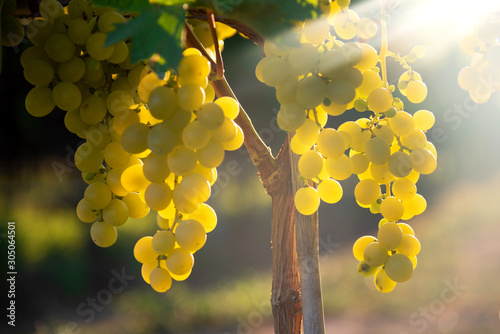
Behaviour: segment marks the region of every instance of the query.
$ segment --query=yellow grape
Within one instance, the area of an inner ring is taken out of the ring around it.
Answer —
[[[172,278],[168,270],[164,268],[158,267],[152,270],[149,276],[149,280],[152,288],[156,291],[161,293],[165,292],[170,289],[172,282]]]
[[[380,186],[375,180],[371,179],[364,179],[357,184],[355,188],[355,197],[357,202],[363,205],[370,205],[378,199],[381,193]]]
[[[431,174],[437,167],[437,161],[434,155],[428,150],[424,148],[419,148],[412,150],[409,156],[413,169],[417,172],[421,174]]]
[[[331,178],[323,179],[319,184],[317,189],[320,199],[327,203],[331,204],[336,203],[341,199],[343,195],[343,191],[342,187],[339,182]]]
[[[416,185],[411,180],[404,178],[397,178],[392,185],[392,191],[395,197],[396,197],[402,201],[406,201],[410,200],[416,195],[417,189]]]
[[[84,198],[87,202],[89,207],[93,209],[99,210],[104,208],[108,205],[112,198],[112,194],[110,189],[108,185],[102,182],[97,182],[89,185],[86,189],[84,193]]]
[[[421,130],[415,128],[413,130],[401,137],[401,142],[403,146],[411,150],[413,150],[417,148],[425,148],[427,141],[427,139],[425,133]]]
[[[366,71],[362,71],[363,79],[362,83],[358,88],[357,86],[356,90],[360,97],[367,98],[373,90],[378,89],[382,87],[382,81],[379,75],[379,74],[372,70],[364,70]],[[383,111],[385,112],[387,109]]]
[[[370,92],[367,98],[367,102],[368,106],[373,112],[378,113],[383,113],[387,111],[391,107],[393,102],[393,98],[392,94],[388,89],[380,87],[375,89]]]
[[[148,263],[156,260],[159,254],[155,252],[152,246],[152,242],[153,238],[152,236],[144,236],[136,242],[133,251],[134,256],[137,261],[141,263]]]
[[[345,142],[341,134],[336,130],[332,128],[327,128],[322,130],[317,137],[317,144],[318,150],[324,157],[333,159],[340,158],[343,154],[346,147]]]
[[[405,211],[407,211],[411,214],[413,215],[417,215],[422,214],[425,210],[427,206],[426,200],[425,199],[422,195],[418,194],[416,194],[411,200],[407,201],[404,202],[405,207]]]
[[[316,178],[319,174],[323,168],[323,159],[321,155],[315,151],[311,150],[304,153],[299,159],[298,165],[298,169],[300,173],[304,178],[309,179]]]
[[[369,265],[373,267],[378,267],[384,264],[389,257],[389,251],[383,246],[379,242],[375,241],[367,245],[364,251],[364,261]]]
[[[380,206],[380,210],[383,217],[388,219],[390,221],[394,222],[398,220],[403,216],[405,208],[404,207],[402,202],[398,199],[395,197],[391,196],[382,200],[382,202]]]
[[[25,100],[25,107],[29,114],[36,117],[42,117],[47,115],[55,108],[55,104],[53,98],[52,90],[47,87],[33,87],[28,93]]]
[[[206,241],[206,233],[204,228],[202,224],[196,220],[189,219],[183,221],[178,224],[175,230],[175,236],[178,244],[184,249],[192,253],[202,248]]]
[[[413,114],[413,119],[415,123],[415,127],[420,130],[425,131],[429,130],[434,125],[435,121],[435,117],[433,113],[427,110],[419,110]]]
[[[85,199],[81,199],[78,204],[76,208],[76,212],[79,219],[83,222],[87,223],[91,223],[95,221],[98,217],[99,215],[99,211],[92,208],[89,204]]]
[[[187,219],[193,219],[201,223],[204,228],[206,233],[213,231],[217,224],[217,216],[215,211],[209,205],[205,203],[201,203],[194,212],[187,215]]]
[[[386,262],[384,266],[385,271],[387,275],[392,281],[399,282],[404,282],[408,281],[411,277],[413,273],[413,265],[410,259],[406,255],[397,253],[389,257]]]
[[[358,263],[357,272],[363,276],[368,277],[374,274],[378,271],[379,268],[370,266],[367,262],[363,260]]]
[[[389,119],[389,125],[394,133],[398,136],[402,136],[412,131],[415,127],[415,123],[411,115],[406,112],[402,111],[398,111],[395,116]]]
[[[145,177],[143,171],[143,166],[139,164],[133,165],[126,168],[122,174],[121,181],[123,188],[130,192],[139,192],[146,189],[146,187],[151,183]]]
[[[97,221],[92,224],[90,231],[91,238],[96,245],[103,248],[108,247],[112,245],[116,242],[117,238],[117,232],[115,227],[109,224],[104,221]]]
[[[129,209],[129,217],[134,218],[142,218],[146,216],[150,211],[150,209],[141,199],[138,193],[136,192],[131,192],[122,198],[122,199],[125,203]]]
[[[380,165],[385,163],[389,160],[390,156],[390,149],[389,145],[386,140],[380,137],[373,137],[366,142],[365,147],[365,153],[368,161],[374,164]]]
[[[413,81],[408,84],[408,85],[406,89],[406,95],[409,101],[416,104],[419,103],[423,102],[427,96],[427,86],[421,81]]]
[[[314,75],[303,78],[298,84],[296,93],[297,95],[297,103],[306,109],[314,109],[323,102],[326,92],[326,88],[325,81],[321,77]]]
[[[104,60],[109,58],[113,54],[114,48],[113,44],[105,47],[106,38],[106,34],[98,32],[89,36],[86,42],[86,49],[90,56],[97,60]]]
[[[124,150],[129,153],[134,154],[142,153],[148,149],[148,133],[150,130],[148,126],[142,123],[133,123],[123,131],[121,138],[121,143]]]
[[[225,156],[225,152],[223,144],[216,140],[212,138],[208,141],[206,146],[196,151],[196,156],[201,165],[207,168],[215,168],[219,166],[223,161]]]
[[[188,273],[191,271],[194,264],[194,258],[192,254],[186,250],[182,248],[177,248],[167,257],[166,264],[167,267],[170,272],[175,275],[183,275]]]
[[[156,211],[160,211],[166,208],[170,203],[172,199],[172,191],[170,187],[165,183],[150,183],[145,190],[145,195],[144,193],[146,203],[151,209]]]
[[[355,258],[359,261],[362,261],[364,258],[364,252],[366,247],[370,244],[376,241],[376,237],[366,235],[359,238],[354,242],[353,247],[353,254]]]
[[[397,252],[405,255],[409,257],[415,256],[418,255],[421,249],[421,245],[417,238],[413,235],[409,234],[403,234],[403,237],[401,243],[396,249]]]
[[[295,206],[298,212],[304,215],[310,215],[315,213],[319,209],[320,199],[317,190],[311,187],[304,187],[299,189],[298,189],[295,195],[294,200]]]
[[[306,120],[306,112],[304,108],[295,103],[290,103],[288,104],[282,105],[278,113],[277,118],[278,126],[284,131],[292,131],[296,130],[302,126]]]
[[[387,293],[391,291],[395,288],[396,284],[396,282],[390,279],[386,273],[387,272],[383,269],[379,269],[379,270],[375,275],[374,279],[374,283],[378,291],[382,292],[383,293]]]
[[[296,135],[297,137],[303,145],[310,147],[314,145],[317,141],[318,135],[320,131],[319,127],[314,120],[310,119],[311,118],[306,118],[306,119],[302,125],[296,130]]]
[[[167,255],[173,252],[175,247],[176,239],[172,231],[168,230],[161,230],[156,232],[152,239],[151,244],[152,247],[155,252],[162,255]]]
[[[344,180],[348,178],[352,175],[352,163],[350,159],[344,154],[339,157],[340,158],[334,159],[326,159],[325,166],[328,175],[334,179],[339,180]]]
[[[403,178],[409,175],[412,169],[412,164],[409,155],[403,151],[397,151],[390,156],[387,166],[390,173],[396,177]]]
[[[399,247],[401,243],[403,238],[403,234],[402,229],[395,223],[390,221],[386,223],[381,225],[379,229],[377,237],[380,244],[388,250],[393,250]]]

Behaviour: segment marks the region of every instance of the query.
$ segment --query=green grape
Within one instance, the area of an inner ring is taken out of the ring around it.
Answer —
[[[153,237],[152,242],[152,247],[155,252],[162,255],[167,255],[173,252],[175,247],[176,239],[173,233],[169,230],[160,230],[162,231],[157,231]]]
[[[121,14],[116,11],[112,10],[108,10],[101,14],[97,23],[98,29],[103,33],[107,33],[115,29],[115,24],[119,23],[123,23],[125,22],[125,18]]]
[[[356,95],[356,89],[352,83],[348,80],[344,78],[337,78],[339,79],[332,80],[327,86],[326,92],[328,97],[333,103],[341,105],[351,103],[355,99]]]
[[[411,81],[408,85],[406,89],[406,95],[409,101],[416,104],[421,102],[424,101],[427,96],[427,86],[421,81]]]
[[[356,35],[356,25],[359,20],[359,16],[353,11],[348,9],[343,11],[335,16],[333,20],[333,26],[336,33],[341,39],[348,40],[353,39]]]
[[[362,57],[360,61],[355,67],[361,70],[362,71],[369,70],[375,67],[378,62],[378,55],[376,50],[370,45],[366,43],[360,43],[361,48],[362,52]]]
[[[340,78],[344,76],[348,67],[348,60],[343,52],[339,49],[332,49],[321,53],[318,64],[318,71],[321,75],[330,79],[336,79]]]
[[[138,164],[136,165],[132,165],[126,168],[123,172],[121,176],[121,183],[124,189],[130,192],[139,192],[145,189],[150,183],[145,177],[143,171],[143,165]]]
[[[276,91],[276,97],[279,103],[283,105],[290,103],[297,103],[297,89],[299,81],[297,77],[291,77],[283,83],[275,87]]]
[[[129,92],[122,90],[115,90],[109,94],[106,100],[107,109],[113,116],[122,118],[127,116],[131,112],[130,107],[135,104],[133,97],[131,96]]]
[[[152,152],[149,156],[144,159],[143,171],[145,178],[152,182],[160,183],[167,179],[170,174],[170,171],[168,167],[168,162],[167,164],[168,159],[166,155],[162,156],[163,155],[158,155]]]
[[[327,203],[331,204],[339,202],[343,195],[343,191],[342,187],[339,182],[331,178],[323,179],[319,184],[317,189],[320,199]]]
[[[392,186],[392,192],[393,192],[395,197],[396,197],[402,201],[408,201],[412,199],[416,194],[417,190],[416,186],[411,180],[404,178],[400,178],[395,180]]]
[[[394,133],[394,134],[398,136],[402,136],[412,131],[415,127],[415,123],[412,116],[408,113],[403,111],[398,111],[395,116],[389,119],[389,125]]]
[[[410,259],[405,255],[396,253],[389,257],[386,262],[384,266],[385,271],[387,275],[392,281],[399,282],[404,282],[408,281],[411,277],[413,273],[413,265]]]
[[[306,119],[306,112],[304,108],[299,105],[295,103],[291,103],[280,106],[281,108],[278,113],[277,118],[278,126],[284,131],[292,131],[296,130],[302,126]]]
[[[315,213],[319,209],[320,199],[317,190],[311,187],[304,187],[299,189],[298,189],[295,195],[294,200],[295,206],[298,212],[304,215],[310,215]]]
[[[146,204],[153,210],[160,211],[166,208],[170,203],[172,199],[172,191],[170,187],[165,183],[150,183],[147,187],[144,195]]]
[[[111,225],[104,221],[97,221],[92,224],[90,231],[91,238],[96,245],[104,248],[108,247],[112,245],[116,242],[117,238],[117,231],[115,227]]]
[[[223,144],[213,138],[208,141],[207,145],[200,149],[196,151],[196,156],[199,161],[201,165],[207,168],[215,168],[219,166],[223,161],[225,156],[225,152]]]
[[[192,253],[202,248],[206,241],[206,235],[205,230],[202,224],[197,221],[192,219],[188,219],[181,222],[177,225],[175,232],[175,236],[178,244],[182,248]]]
[[[74,57],[69,60],[60,64],[58,68],[58,74],[59,78],[63,81],[73,82],[73,83],[77,82],[83,78],[86,70],[86,65],[84,61],[79,57]]]
[[[379,227],[377,238],[379,243],[388,250],[393,250],[397,248],[402,243],[403,233],[400,227],[396,223],[389,221]]]
[[[214,230],[217,224],[217,216],[215,212],[212,207],[211,207],[205,203],[201,203],[194,212],[187,215],[187,218],[195,220],[201,223],[204,228],[206,234]]]
[[[387,184],[391,182],[395,179],[395,176],[389,171],[388,167],[388,163],[386,163],[382,165],[377,165],[370,163],[369,167],[369,171],[371,176],[374,180],[380,184]]]
[[[363,179],[356,185],[354,195],[355,193],[355,198],[358,203],[362,205],[370,205],[378,199],[381,194],[380,186],[375,180],[371,179]]]
[[[137,261],[141,263],[149,263],[156,260],[159,254],[155,252],[152,246],[152,242],[153,238],[152,236],[145,236],[138,240],[135,245],[133,251],[134,256]]]
[[[173,150],[177,143],[177,139],[175,134],[170,127],[168,127],[166,123],[160,123],[155,125],[154,125],[148,133],[147,138],[147,145],[153,153],[161,156],[165,156]]]
[[[29,61],[39,59],[51,62],[50,58],[46,55],[44,48],[39,46],[31,46],[24,50],[21,55],[20,60],[22,67],[26,67],[26,65]]]
[[[387,272],[383,269],[379,269],[379,270],[375,275],[374,279],[374,283],[378,291],[385,293],[391,292],[395,287],[396,286],[396,282],[390,279],[386,273]]]
[[[130,154],[124,150],[119,142],[111,142],[105,147],[104,152],[104,158],[108,166],[112,168],[121,169],[126,167],[130,159]]]
[[[211,69],[209,61],[204,57],[200,55],[191,55],[184,57],[180,60],[178,68],[179,79],[185,84],[192,83],[196,83],[205,78],[209,75]]]
[[[98,217],[99,216],[99,212],[91,207],[87,201],[85,199],[81,199],[78,204],[76,208],[76,212],[79,219],[83,222],[87,223],[91,223],[95,221]]]
[[[172,282],[172,278],[168,270],[164,268],[158,267],[152,270],[149,276],[149,280],[152,288],[157,292],[163,293],[170,289]]]
[[[89,185],[86,189],[84,193],[84,199],[92,209],[99,210],[105,208],[110,202],[112,198],[112,194],[110,188],[106,183],[101,182],[97,182]]]
[[[103,120],[107,113],[106,102],[104,98],[95,95],[91,95],[82,101],[79,110],[80,116],[82,120],[86,123],[90,125],[99,123]]]
[[[380,208],[382,216],[392,222],[394,222],[400,219],[403,215],[405,210],[402,202],[398,199],[396,197],[390,196],[391,197],[386,197],[382,202]]]
[[[118,41],[117,43],[113,44],[114,50],[113,48],[113,52],[111,55],[107,60],[110,63],[115,64],[119,64],[123,62],[128,58],[129,54],[129,48],[127,44],[123,41]]]
[[[296,100],[298,104],[306,109],[313,109],[320,105],[323,101],[325,97],[326,93],[326,88],[325,81],[321,77],[314,75],[303,78],[300,82],[299,81],[296,92],[297,96]]]
[[[66,112],[64,119],[64,123],[66,128],[71,132],[79,135],[79,137],[83,138],[83,131],[89,127],[90,126],[81,119],[79,109],[77,109],[70,111]],[[52,94],[50,91],[50,98],[52,98]],[[45,88],[47,87],[42,87]]]
[[[199,109],[204,102],[205,98],[205,93],[204,89],[200,86],[195,84],[185,84],[178,90],[177,95],[177,101],[179,106],[185,110],[189,111],[193,111]]]
[[[349,66],[355,66],[361,61],[363,54],[360,44],[355,42],[348,42],[346,43],[345,43],[340,46],[340,50],[344,55],[348,62]]]
[[[398,88],[400,91],[402,95],[406,96],[407,94],[407,88],[410,82],[417,81],[422,81],[421,77],[417,72],[409,70],[409,71],[404,72],[400,77],[398,81]]]
[[[364,252],[366,247],[376,241],[376,237],[366,235],[359,238],[354,242],[353,247],[353,254],[355,258],[359,261],[363,261],[364,257]]]
[[[122,200],[127,206],[129,210],[129,217],[132,218],[142,218],[146,216],[149,212],[150,210],[148,206],[141,200],[139,194],[134,192],[132,192],[123,197]]]
[[[330,35],[330,26],[328,21],[325,17],[321,19],[311,20],[307,20],[304,22],[303,31],[302,30],[303,35],[308,42],[312,44],[322,44]]]
[[[355,174],[360,174],[364,173],[368,168],[369,164],[368,158],[367,160],[366,155],[358,153],[359,154],[355,154],[350,157],[352,169],[352,173]]]
[[[374,164],[380,165],[385,163],[389,160],[390,156],[390,149],[389,145],[386,140],[380,137],[373,137],[366,142],[365,147],[365,153],[368,160],[369,161]]]
[[[194,212],[200,204],[189,200],[185,197],[183,190],[181,187],[177,186],[173,189],[173,202],[176,209],[180,212],[184,214],[188,214]]]
[[[186,126],[182,132],[182,139],[183,143],[186,147],[190,149],[197,150],[201,149],[207,145],[210,139],[210,132],[203,127],[197,119]]]
[[[132,154],[137,154],[143,152],[148,149],[148,135],[150,130],[148,126],[142,123],[134,123],[129,126],[122,134],[121,141],[122,146],[125,151]]]
[[[352,175],[352,163],[350,159],[344,154],[337,158],[331,158],[327,159],[325,163],[325,167],[327,172],[333,179],[340,180],[344,180],[348,178]]]
[[[84,135],[86,140],[90,143],[96,148],[103,151],[107,144],[111,142],[111,135],[107,129],[103,128],[101,124],[93,125],[82,131]]]
[[[74,84],[70,82],[63,81],[54,86],[52,91],[53,95],[53,100],[57,107],[65,111],[68,111],[76,109],[80,106],[82,100],[82,96],[80,91],[78,87]]]
[[[387,122],[382,122],[378,124],[373,128],[373,133],[378,137],[379,137],[383,138],[390,146],[393,142],[394,140],[394,134],[391,129]]]
[[[29,114],[36,117],[42,117],[47,115],[54,109],[55,105],[53,98],[52,90],[47,87],[33,87],[28,93],[25,100],[25,107]]]
[[[356,27],[356,32],[360,39],[368,40],[374,37],[377,31],[377,24],[370,18],[362,18],[357,22]]]
[[[366,71],[362,71],[363,79],[362,83],[356,90],[359,96],[359,97],[366,98],[368,97],[370,93],[374,90],[382,87],[382,81],[379,75],[379,74],[372,70],[364,70]]]
[[[45,60],[41,59],[35,59],[27,62],[24,68],[24,76],[27,81],[33,85],[38,86],[48,86],[52,81],[54,77],[54,70],[51,64]]]
[[[411,200],[403,202],[405,209],[405,213],[407,210],[409,214],[413,216],[416,215],[422,214],[425,210],[427,206],[427,204],[425,198],[419,194],[416,194]]]
[[[304,178],[309,179],[316,178],[319,174],[323,168],[323,160],[322,156],[317,152],[312,150],[306,152],[299,158],[298,165],[298,169],[300,173]]]
[[[67,6],[69,16],[74,19],[77,18],[82,18],[88,21],[93,17],[93,12],[92,8],[90,4],[87,0],[73,0],[69,2],[68,7]]]
[[[183,178],[180,184],[180,188],[183,193],[184,197],[188,200],[195,203],[202,203],[208,200],[210,196],[211,192],[210,184],[206,178],[201,174],[195,172],[183,177]]]
[[[295,75],[305,75],[311,71],[314,66],[318,63],[319,59],[319,53],[318,49],[314,46],[310,44],[301,44],[300,47],[294,48],[291,49],[287,59],[289,64],[292,71]]]
[[[410,257],[418,255],[421,249],[421,245],[417,238],[413,235],[409,234],[403,234],[402,242],[401,243],[396,249],[397,253],[400,253]]]
[[[196,111],[197,119],[199,123],[204,129],[209,130],[216,130],[221,127],[225,119],[225,115],[223,109],[217,104],[213,102],[208,102],[210,103],[205,103]]]
[[[152,116],[158,119],[165,119],[172,115],[176,109],[177,105],[177,98],[174,90],[168,87],[164,86],[159,86],[154,88],[149,95],[148,106]]]
[[[150,94],[154,89],[158,87],[163,85],[164,83],[158,76],[156,72],[152,71],[150,71],[141,78],[139,84],[137,88],[137,92],[141,100],[145,102],[148,102]],[[149,70],[149,66],[148,68],[144,68]]]
[[[319,152],[325,157],[329,159],[336,159],[341,157],[346,149],[346,145],[344,140],[341,134],[336,130],[332,128],[326,128],[321,131],[317,137],[317,147]]]
[[[99,171],[101,167],[103,159],[103,151],[97,148],[89,142],[86,142],[80,145],[75,153],[75,164],[78,169],[83,172],[87,172],[92,173]]]
[[[379,268],[377,267],[373,267],[367,264],[366,261],[363,260],[358,263],[357,272],[363,276],[368,277],[373,275],[377,272]]]
[[[373,267],[378,267],[384,264],[389,257],[389,251],[383,246],[379,242],[375,241],[368,245],[366,247],[364,251],[364,261],[369,265]]]
[[[112,169],[107,172],[106,178],[106,182],[110,188],[113,194],[120,197],[125,196],[130,192],[123,188],[121,181],[121,176],[124,170],[125,169]]]
[[[68,35],[72,42],[77,45],[85,45],[87,41],[91,34],[91,29],[87,21],[86,21],[81,18],[77,18],[70,21],[68,27]]]
[[[190,173],[196,166],[197,162],[197,158],[196,153],[192,150],[184,146],[179,145],[174,148],[168,155],[168,166],[171,172],[179,176],[184,176]]]
[[[409,175],[412,169],[412,164],[410,158],[408,154],[402,151],[397,151],[390,156],[387,166],[391,174],[399,178],[403,178]]]
[[[413,150],[412,150],[409,156],[413,169],[417,172],[424,175],[433,173],[437,166],[437,161],[434,155],[428,150],[424,148],[418,148]]]
[[[122,135],[125,130],[130,126],[135,123],[140,123],[141,121],[139,114],[135,111],[134,110],[130,110],[129,112],[123,114],[119,117],[114,117],[111,119],[110,128],[111,128],[113,132],[114,130],[118,136]],[[119,136],[116,140],[120,140]],[[148,134],[149,136],[149,131]]]
[[[97,32],[99,33],[94,33],[89,36],[86,42],[86,48],[89,55],[93,58],[97,60],[105,60],[109,58],[113,54],[114,48],[113,44],[105,47],[106,38],[106,34]]]
[[[238,116],[239,112],[239,105],[237,101],[230,97],[224,96],[215,100],[214,103],[218,105],[222,108],[224,116],[228,118],[233,120]]]
[[[129,211],[127,206],[121,199],[113,198],[109,203],[102,211],[103,218],[107,223],[111,225],[118,226],[123,225],[127,220],[129,216]]]
[[[316,122],[310,118],[306,118],[305,122],[296,131],[296,135],[297,137],[303,145],[310,147],[314,145],[315,142],[316,144],[317,139],[320,129]]]
[[[410,150],[413,150],[419,148],[425,148],[427,141],[427,139],[425,133],[421,130],[415,128],[413,130],[401,137],[401,143],[402,145]]]
[[[244,141],[244,134],[241,128],[237,124],[236,127],[237,132],[235,136],[231,140],[223,142],[222,143],[224,150],[229,151],[233,151],[237,150],[243,145]]]
[[[262,80],[266,85],[270,86],[275,87],[283,83],[287,80],[290,75],[291,71],[290,66],[287,61],[281,58],[277,57],[270,57],[270,59],[265,62],[262,66]]]
[[[413,114],[413,119],[415,124],[415,128],[416,128],[422,131],[426,131],[430,129],[434,125],[435,121],[435,117],[433,113],[427,110],[419,110]]]
[[[62,6],[58,1],[54,0],[42,0],[39,5],[40,13],[43,18],[48,21],[52,23],[57,17],[62,16],[65,14]]]
[[[194,264],[194,258],[192,254],[188,251],[182,248],[177,248],[167,257],[166,261],[166,265],[168,269],[172,274],[177,275],[182,275],[190,273]]]
[[[393,102],[393,98],[392,94],[388,89],[384,88],[377,88],[372,90],[368,96],[367,101],[369,108],[376,113],[382,113],[386,111],[391,107]]]
[[[69,60],[75,56],[76,49],[75,44],[71,41],[69,37],[63,34],[54,34],[48,38],[45,43],[45,50],[49,58],[56,62],[62,63]]]

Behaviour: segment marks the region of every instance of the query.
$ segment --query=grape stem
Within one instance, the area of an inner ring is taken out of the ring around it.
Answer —
[[[215,50],[216,62],[216,71],[217,79],[221,80],[224,76],[224,68],[223,61],[219,46],[219,43],[216,31],[215,18],[214,14],[212,10],[207,10],[206,13],[208,23],[210,28],[213,41]]]
[[[380,60],[382,77],[383,81],[383,86],[387,88],[387,84],[388,82],[387,77],[387,73],[386,58],[388,54],[388,46],[387,27],[386,0],[381,0],[381,38],[382,40],[380,54],[379,56]]]

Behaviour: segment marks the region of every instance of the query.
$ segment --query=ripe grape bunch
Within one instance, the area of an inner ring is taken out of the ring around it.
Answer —
[[[361,18],[348,7],[349,1],[335,1],[324,7],[325,17],[312,21],[306,21],[299,31],[301,44],[297,48],[265,41],[264,50],[266,55],[256,67],[256,76],[261,82],[276,88],[276,96],[281,105],[277,118],[279,128],[290,133],[290,150],[299,155],[298,168],[303,186],[297,190],[294,200],[297,211],[304,215],[312,215],[318,210],[320,202],[337,203],[344,196],[340,182],[355,174],[359,180],[354,192],[357,203],[375,214],[381,213],[383,218],[377,238],[365,236],[355,243],[354,255],[360,262],[358,270],[363,276],[375,275],[375,285],[382,293],[391,291],[396,283],[408,280],[413,271],[420,245],[409,225],[401,222],[424,212],[426,205],[424,197],[417,193],[416,183],[420,175],[433,173],[437,166],[437,153],[432,143],[428,142],[425,134],[434,124],[434,113],[424,109],[411,113],[406,109],[402,99],[406,98],[412,104],[418,104],[426,99],[427,89],[421,77],[409,64],[424,56],[426,48],[417,45],[406,57],[388,51],[386,42],[382,43],[380,54],[366,42],[377,33],[377,25],[373,20]],[[396,85],[401,97],[394,96],[397,88],[387,82],[386,56],[395,59],[404,69]],[[353,114],[364,113],[357,120],[344,122],[337,129],[327,126],[328,116],[339,116],[348,111]],[[382,34],[385,34],[385,27],[382,21]],[[357,35],[359,41],[352,41]]]
[[[80,221],[91,224],[90,233],[93,242],[100,247],[109,247],[117,241],[117,230],[131,218],[143,218],[152,210],[158,212],[156,232],[138,239],[133,251],[134,256],[142,265],[142,276],[157,292],[166,292],[171,286],[172,280],[183,281],[190,275],[194,262],[193,254],[204,246],[207,234],[213,230],[217,223],[216,212],[206,203],[211,193],[211,187],[217,179],[217,167],[222,163],[226,151],[239,149],[243,142],[243,131],[234,121],[240,110],[236,100],[225,96],[217,99],[208,78],[211,72],[210,62],[196,49],[186,49],[177,69],[172,69],[160,77],[144,60],[131,65],[129,55],[130,41],[122,41],[106,47],[106,34],[114,29],[114,25],[131,19],[112,9],[92,6],[85,0],[72,0],[65,9],[56,0],[42,0],[40,6],[42,18],[34,19],[27,27],[27,36],[34,45],[26,49],[21,57],[25,78],[34,86],[26,98],[26,109],[32,115],[38,117],[45,116],[57,107],[66,113],[64,123],[68,130],[85,140],[75,152],[75,165],[82,173],[82,178],[88,185],[75,210]],[[218,24],[222,36],[231,36],[231,28]]]
[[[476,103],[482,104],[487,102],[490,98],[492,93],[500,91],[500,10],[479,21],[475,27],[473,32],[462,39],[460,46],[464,53],[474,56],[473,57],[470,65],[463,68],[459,73],[458,78],[458,82],[461,88],[469,92],[470,98]]]

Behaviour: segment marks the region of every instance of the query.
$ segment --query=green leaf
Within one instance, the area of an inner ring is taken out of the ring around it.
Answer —
[[[166,71],[167,67],[176,68],[181,58],[182,49],[181,46],[181,36],[184,25],[184,20],[185,14],[181,5],[175,6],[160,6],[157,8],[150,7],[142,11],[139,16],[125,23],[116,25],[116,29],[108,33],[107,44],[111,45],[121,40],[125,40],[131,38],[132,42],[131,51],[131,62],[134,63],[140,60],[149,58],[155,54],[159,54],[164,61],[157,64],[156,70],[161,73]]]
[[[111,7],[119,10],[125,12],[139,12],[151,7],[149,0],[91,0],[91,3],[98,6]]]

